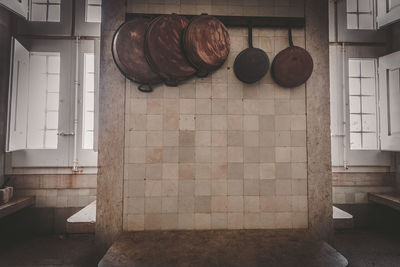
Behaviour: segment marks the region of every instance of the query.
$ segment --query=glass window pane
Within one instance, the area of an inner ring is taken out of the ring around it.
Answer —
[[[59,75],[48,75],[47,80],[47,88],[48,92],[59,92],[60,81],[59,80]]]
[[[364,59],[362,60],[361,61],[361,76],[364,77],[375,77],[376,74],[375,69],[375,61],[373,60]]]
[[[362,113],[371,113],[375,114],[376,112],[376,102],[375,97],[369,96],[363,96],[362,99]]]
[[[60,72],[60,55],[56,55],[58,56],[49,56],[48,59],[48,66],[47,71],[50,73],[59,74]]]
[[[350,29],[358,29],[358,18],[357,14],[347,14],[347,28]]]
[[[93,22],[100,23],[101,21],[101,6],[88,6],[87,9],[87,16],[86,21],[89,22]]]
[[[349,97],[350,113],[361,113],[361,106],[360,97],[358,96],[351,96]]]
[[[46,118],[46,127],[47,129],[56,130],[58,129],[58,112],[48,112]]]
[[[85,101],[84,106],[85,104],[85,110],[88,111],[94,111],[94,93],[87,93],[85,96]]]
[[[47,110],[50,111],[58,111],[59,107],[59,94],[57,93],[48,93],[47,98]]]
[[[101,0],[87,0],[88,4],[101,5]]]
[[[357,12],[357,0],[347,0],[347,12]]]
[[[376,116],[374,115],[363,115],[362,117],[363,127],[363,131],[368,132],[376,132],[377,130],[376,120]]]
[[[349,94],[352,95],[360,95],[360,79],[358,78],[349,78]]]
[[[361,131],[361,115],[351,114],[350,117],[350,131],[354,131],[353,132],[357,131]]]
[[[86,130],[92,131],[94,127],[94,113],[92,112],[86,112],[85,115],[85,126]]]
[[[349,76],[352,77],[360,77],[360,60],[354,59],[349,59]]]
[[[377,139],[377,134],[375,133],[364,133],[362,134],[363,140],[363,148],[366,149],[376,149],[378,148]]]
[[[373,20],[373,15],[371,14],[359,14],[359,29],[363,29],[368,30],[374,29]]]
[[[371,1],[369,0],[358,0],[358,12],[371,12],[372,10],[371,5]]]
[[[60,5],[49,5],[48,14],[48,21],[51,22],[60,22]]]
[[[45,148],[48,149],[56,149],[57,147],[58,138],[57,131],[55,130],[53,131],[46,131],[45,140]]]
[[[32,5],[31,16],[31,20],[34,21],[46,21],[46,17],[47,9],[46,5],[38,4],[33,3]]]
[[[374,96],[375,94],[375,79],[373,78],[362,78],[361,81],[362,94],[365,95],[369,95]]]
[[[84,134],[84,141],[83,148],[86,149],[93,149],[93,132],[89,132],[89,131]]]
[[[359,133],[350,133],[350,149],[361,149],[361,134]]]

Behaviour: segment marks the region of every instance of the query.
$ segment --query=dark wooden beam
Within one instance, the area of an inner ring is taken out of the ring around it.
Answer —
[[[300,28],[305,26],[305,19],[300,17],[272,17],[250,16],[228,16],[212,15],[219,19],[225,26],[230,27],[248,27],[251,22],[253,27],[272,27],[276,28],[279,27],[283,27]],[[164,14],[159,14],[137,13],[126,13],[126,21],[130,20],[136,17],[144,17],[152,19],[156,17]],[[178,14],[189,19],[193,18],[193,17],[197,15],[192,15]]]

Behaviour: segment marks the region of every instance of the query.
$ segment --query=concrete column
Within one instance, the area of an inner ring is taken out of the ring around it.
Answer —
[[[99,139],[98,146],[99,156],[98,163],[99,169],[97,185],[97,207],[96,230],[96,241],[103,250],[107,249],[122,231],[123,221],[123,181],[124,159],[124,122],[125,100],[125,79],[121,74],[113,61],[111,50],[112,37],[118,26],[125,21],[126,5],[126,0],[102,0],[102,9],[101,41],[100,64],[100,90],[99,97],[100,101],[99,112]]]
[[[330,121],[329,64],[328,21],[328,0],[305,0],[306,36],[306,48],[311,55],[314,62],[314,70],[312,75],[306,84],[307,118],[307,140],[308,162],[308,186],[309,228],[317,237],[328,240],[332,232],[332,185],[331,162]]]
[[[5,146],[7,126],[7,117],[9,80],[10,58],[10,48],[11,40],[10,31],[11,27],[10,22],[10,14],[7,10],[0,6],[0,51],[2,51],[0,54],[0,186],[2,186],[4,182],[5,162]]]

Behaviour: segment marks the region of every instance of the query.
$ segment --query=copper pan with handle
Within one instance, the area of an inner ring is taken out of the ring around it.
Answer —
[[[161,81],[161,77],[151,69],[144,55],[144,46],[145,34],[151,20],[146,18],[135,18],[135,19],[128,21],[121,25],[114,35],[112,43],[112,52],[115,63],[123,75],[129,79],[139,84],[138,89],[144,92],[153,92],[153,85],[159,84]]]
[[[311,55],[303,48],[294,45],[292,39],[292,35],[291,28],[289,28],[289,47],[278,53],[275,57],[272,64],[271,71],[272,78],[276,81],[275,82],[283,87],[291,88],[299,86],[307,81],[311,75],[313,70],[313,61]]]

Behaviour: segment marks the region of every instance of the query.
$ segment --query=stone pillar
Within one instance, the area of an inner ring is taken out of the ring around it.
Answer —
[[[325,239],[329,239],[332,233],[332,184],[331,161],[330,116],[329,68],[328,17],[328,0],[305,0],[305,7],[306,29],[306,48],[310,53],[314,62],[314,70],[312,75],[306,84],[307,118],[307,141],[308,163],[308,195],[309,217],[309,228],[318,238]]]
[[[125,101],[125,79],[121,74],[113,61],[111,50],[112,37],[118,26],[125,21],[126,5],[126,0],[102,0],[102,9],[101,42],[100,62],[99,123],[99,136],[98,149],[99,153],[98,164],[99,168],[97,186],[97,207],[96,230],[96,242],[105,251],[122,231],[123,219],[123,181],[124,159],[124,123]]]
[[[10,56],[10,39],[11,41],[10,31],[11,27],[10,22],[10,15],[9,11],[2,7],[0,7],[0,51],[2,51],[0,54],[0,186],[2,186],[4,182],[5,165],[5,146],[7,126],[7,119],[8,97],[9,82]]]

